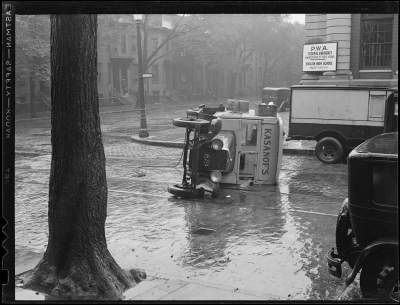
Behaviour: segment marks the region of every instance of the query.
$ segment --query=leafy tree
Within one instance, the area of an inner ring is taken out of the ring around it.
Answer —
[[[284,21],[284,16],[273,16],[273,19],[268,15],[255,15],[252,20],[252,29],[249,33],[253,46],[261,56],[262,60],[262,86],[267,85],[275,85],[279,86],[286,85],[290,85],[300,80],[301,74],[301,53],[304,36],[304,26],[297,24],[292,24]]]
[[[301,49],[303,38],[302,25],[293,25],[284,21],[284,16],[278,15],[249,15],[239,14],[237,15],[192,15],[188,19],[198,30],[190,35],[178,38],[179,42],[194,56],[196,61],[202,62],[208,66],[212,65],[216,69],[227,72],[229,81],[228,91],[232,97],[237,97],[238,77],[248,72],[254,62],[254,56],[258,57],[258,64],[262,68],[261,73],[262,79],[259,86],[275,84],[279,86],[292,84],[300,79],[301,71]]]
[[[51,17],[51,79],[52,83],[51,128],[52,157],[49,190],[49,209],[48,213],[49,231],[48,245],[43,257],[36,267],[26,275],[25,287],[51,295],[65,298],[106,299],[120,298],[123,291],[134,285],[134,279],[138,281],[146,275],[138,270],[125,271],[120,268],[107,249],[105,234],[105,224],[107,212],[107,188],[104,150],[101,135],[97,86],[97,15],[58,15]]]
[[[143,41],[143,61],[144,71],[149,71],[149,68],[158,61],[168,55],[182,48],[174,42],[172,47],[165,51],[165,46],[178,37],[189,35],[189,34],[196,29],[187,24],[185,16],[171,16],[174,20],[174,21],[170,28],[164,28],[165,32],[165,35],[156,48],[151,50],[151,53],[148,49],[148,39],[152,28],[160,28],[162,27],[161,23],[155,23],[156,16],[158,20],[162,16],[159,15],[144,14],[141,28],[143,33],[142,37]],[[105,46],[118,43],[120,38],[117,34],[121,31],[121,27],[115,26],[120,22],[127,29],[126,31],[131,33],[136,36],[136,25],[132,15],[101,15],[99,18],[100,35],[99,44]],[[109,25],[113,23],[113,27]]]
[[[173,20],[172,26],[168,29],[156,48],[149,51],[147,46],[152,27],[161,27],[161,24],[154,25],[155,20],[160,20],[160,15],[145,15],[143,27],[144,67],[148,73],[151,66],[164,58],[167,58],[174,78],[182,72],[192,80],[192,84],[186,82],[186,89],[195,88],[193,75],[201,70],[203,77],[203,92],[205,92],[207,83],[215,88],[225,88],[225,84],[218,75],[226,75],[227,93],[236,98],[242,86],[240,79],[250,73],[257,74],[258,83],[252,82],[253,90],[259,91],[263,86],[289,86],[299,81],[301,77],[301,52],[304,36],[304,25],[287,23],[284,15],[276,14],[217,14],[196,14],[194,15],[169,15]],[[132,15],[123,15],[131,19],[132,32],[135,30]],[[185,50],[185,56],[177,56],[180,50]]]

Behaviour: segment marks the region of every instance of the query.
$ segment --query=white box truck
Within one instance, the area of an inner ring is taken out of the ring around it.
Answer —
[[[291,87],[291,92],[288,140],[316,140],[315,153],[318,159],[325,163],[335,163],[344,160],[350,150],[365,140],[383,132],[384,125],[385,105],[387,97],[398,89],[392,88],[371,88],[359,87],[319,86],[296,85]]]

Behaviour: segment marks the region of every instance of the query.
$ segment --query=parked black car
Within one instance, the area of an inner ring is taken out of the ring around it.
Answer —
[[[398,209],[398,131],[378,135],[362,143],[351,152],[348,157],[348,197],[343,204],[337,220],[336,233],[336,249],[330,251],[327,258],[330,274],[340,277],[342,273],[341,264],[347,262],[353,271],[346,277],[346,285],[351,284],[360,270],[360,285],[362,296],[368,298],[390,299],[399,302],[399,257],[398,240],[399,236]]]

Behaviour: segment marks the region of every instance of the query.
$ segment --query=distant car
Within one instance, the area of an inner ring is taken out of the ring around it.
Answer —
[[[290,88],[282,87],[265,87],[262,91],[262,102],[266,104],[270,102],[274,102],[277,107],[279,113],[280,112],[285,111],[289,111],[290,107]]]

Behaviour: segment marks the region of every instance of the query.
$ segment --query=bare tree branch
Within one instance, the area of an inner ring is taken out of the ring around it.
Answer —
[[[250,52],[246,55],[245,56],[243,59],[243,61],[246,61],[251,55],[252,57],[252,53],[253,54],[255,50],[254,49],[248,50],[246,50]]]
[[[152,59],[150,63],[149,62],[148,67],[150,67],[160,59],[164,57],[173,52],[183,49],[183,47],[177,47],[179,48],[175,48],[168,51]]]
[[[171,32],[165,39],[152,53],[147,59],[146,62],[146,68],[148,68],[151,66],[150,62],[155,62],[151,59],[153,59],[165,44],[174,39],[180,36],[183,36],[196,30],[202,27],[200,26],[197,26],[193,27],[189,27],[191,28],[183,32],[179,32],[175,31],[176,32]]]
[[[184,16],[181,16],[181,17],[177,22],[171,31],[163,41],[158,45],[156,49],[152,51],[151,55],[146,58],[144,64],[146,69],[150,67],[148,64],[152,59],[164,45],[166,45],[167,42],[173,39],[178,36],[180,35],[175,33],[177,32],[179,26],[183,20]],[[147,32],[147,27],[145,29]]]

